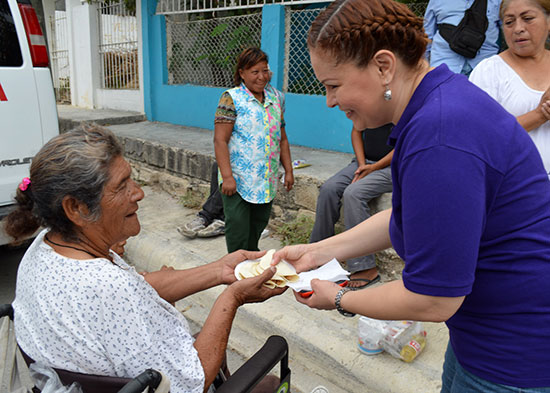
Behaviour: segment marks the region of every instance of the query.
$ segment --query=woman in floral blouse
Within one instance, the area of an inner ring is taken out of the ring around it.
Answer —
[[[216,159],[219,166],[219,175],[225,214],[226,230],[226,242],[229,253],[239,249],[258,250],[258,242],[261,234],[268,222],[273,199],[276,194],[280,161],[285,171],[284,184],[287,191],[292,188],[294,181],[289,144],[285,130],[284,115],[284,95],[268,84],[271,76],[267,55],[258,48],[248,48],[238,56],[235,74],[235,87],[224,92],[220,99],[215,116],[215,130],[214,143]]]

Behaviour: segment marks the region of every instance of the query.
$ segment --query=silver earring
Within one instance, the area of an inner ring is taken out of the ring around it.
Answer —
[[[390,101],[392,98],[392,92],[389,87],[389,85],[386,85],[386,87],[385,91],[383,95],[385,101]]]

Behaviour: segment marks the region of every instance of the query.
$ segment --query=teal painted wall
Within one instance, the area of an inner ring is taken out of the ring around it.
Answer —
[[[144,90],[145,112],[148,120],[164,122],[213,130],[213,117],[220,96],[225,89],[188,85],[167,85],[166,42],[165,17],[155,14],[156,0],[143,0],[142,5]],[[285,117],[287,134],[291,144],[336,151],[353,152],[350,139],[351,122],[345,117],[344,113],[335,108],[327,108],[324,96],[312,96],[288,93],[286,97],[286,108]],[[270,66],[274,73],[272,82],[279,90],[282,86],[284,67],[284,5],[265,5],[262,12],[262,49],[268,54]]]

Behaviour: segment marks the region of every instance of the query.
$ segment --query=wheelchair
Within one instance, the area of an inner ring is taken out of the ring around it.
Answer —
[[[252,357],[215,389],[216,393],[248,393],[280,362],[280,383],[273,393],[290,393],[290,383],[291,371],[288,366],[288,345],[285,339],[280,336],[273,335],[268,338],[264,344]],[[78,373],[65,370],[55,369],[63,385],[68,386],[75,382],[79,383],[84,393],[140,393],[147,389],[149,393],[155,392],[158,387],[162,384],[164,376],[156,370],[150,369],[144,371],[136,377],[131,379]],[[13,309],[11,304],[0,305],[0,320],[7,316],[13,322]],[[33,360],[21,351],[28,366]],[[39,393],[39,389],[33,388],[34,393]]]

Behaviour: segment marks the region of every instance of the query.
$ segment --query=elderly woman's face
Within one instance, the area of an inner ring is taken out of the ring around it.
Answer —
[[[506,43],[512,52],[519,56],[532,56],[544,50],[544,45],[549,33],[550,25],[550,16],[546,15],[541,7],[534,0],[514,0],[509,3],[507,7],[503,12],[503,31]]]
[[[96,232],[96,235],[103,239],[106,243],[111,245],[124,240],[139,233],[140,229],[140,224],[136,212],[138,208],[137,202],[143,198],[144,194],[140,186],[131,179],[131,168],[128,162],[124,160],[121,156],[117,156],[113,161],[109,170],[109,178],[104,188],[103,195],[100,203],[101,209],[101,216],[99,220],[93,224],[91,229]]]

